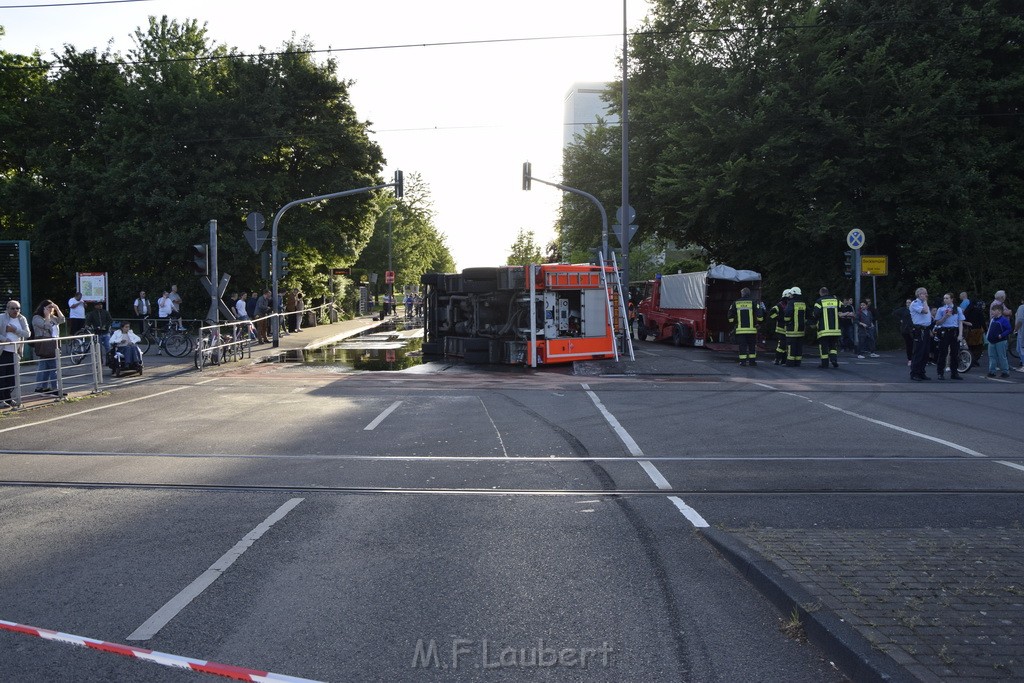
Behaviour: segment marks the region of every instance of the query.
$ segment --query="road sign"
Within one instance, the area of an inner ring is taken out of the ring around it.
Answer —
[[[335,268],[331,270],[331,274],[335,276],[351,276],[351,268]]]
[[[616,220],[620,225],[626,222],[623,216],[623,209],[621,206],[616,209]],[[632,206],[628,206],[628,223],[633,223],[636,219],[636,211]]]
[[[848,233],[846,241],[849,247],[854,250],[859,250],[864,246],[865,240],[865,234],[859,229],[854,228]]]
[[[385,284],[393,284],[395,281],[395,271],[385,271]]]
[[[613,224],[613,230],[621,245],[626,245],[623,241],[623,230],[621,224]],[[631,241],[638,229],[638,224],[632,224],[628,226],[629,230],[627,242]]]
[[[888,276],[888,257],[884,255],[876,255],[872,256],[866,255],[861,255],[861,274],[873,276]]]

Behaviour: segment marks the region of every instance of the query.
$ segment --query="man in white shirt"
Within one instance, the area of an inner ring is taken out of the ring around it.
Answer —
[[[68,302],[69,314],[68,313],[69,325],[69,334],[73,335],[77,333],[85,326],[86,308],[86,303],[83,299],[82,292],[78,291],[74,295]]]

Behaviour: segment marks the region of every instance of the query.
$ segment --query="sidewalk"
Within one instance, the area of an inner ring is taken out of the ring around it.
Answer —
[[[284,334],[279,339],[279,343],[276,348],[271,344],[254,344],[251,349],[251,359],[246,357],[239,361],[208,367],[204,372],[211,369],[239,367],[244,364],[265,362],[277,356],[310,348],[315,348],[340,341],[380,327],[384,323],[374,320],[372,316],[363,316],[354,319],[310,327],[304,327],[301,332]],[[193,353],[177,358],[164,355],[155,355],[152,351],[143,357],[145,368],[143,376],[166,376],[190,371],[199,372],[195,369]],[[121,379],[111,377],[108,371],[104,376],[105,385],[116,385]],[[124,380],[131,380],[134,376],[128,375]]]
[[[923,528],[919,529],[766,529],[705,532],[705,537],[787,616],[796,611],[809,638],[848,675],[857,681],[907,681],[1024,680],[1024,529],[957,529]]]

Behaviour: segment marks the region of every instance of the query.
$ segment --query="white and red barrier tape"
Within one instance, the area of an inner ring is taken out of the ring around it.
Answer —
[[[70,634],[0,620],[0,630],[4,630],[54,641],[135,658],[166,666],[193,670],[199,672],[213,674],[237,680],[259,683],[320,683],[310,679],[295,677],[174,655],[131,646],[101,641]]]

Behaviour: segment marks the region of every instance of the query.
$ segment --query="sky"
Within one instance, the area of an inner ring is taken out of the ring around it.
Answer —
[[[619,77],[624,2],[630,31],[638,27],[648,10],[647,0],[518,0],[514,3],[479,0],[387,0],[375,2],[344,0],[292,0],[268,4],[246,0],[134,0],[116,3],[71,5],[82,0],[0,0],[0,23],[6,30],[0,49],[14,53],[59,52],[66,43],[80,51],[110,47],[123,55],[134,46],[133,33],[153,16],[205,21],[210,39],[250,54],[262,47],[275,52],[289,39],[308,37],[315,49],[335,49],[339,78],[355,81],[349,96],[360,120],[372,122],[371,137],[381,146],[388,163],[383,175],[388,183],[396,169],[420,175],[431,191],[437,222],[459,269],[504,264],[519,229],[533,230],[541,246],[552,239],[561,191],[535,183],[531,191],[522,191],[522,162],[531,161],[533,177],[560,183],[564,98],[574,83],[613,81]],[[469,41],[476,44],[430,45]]]

